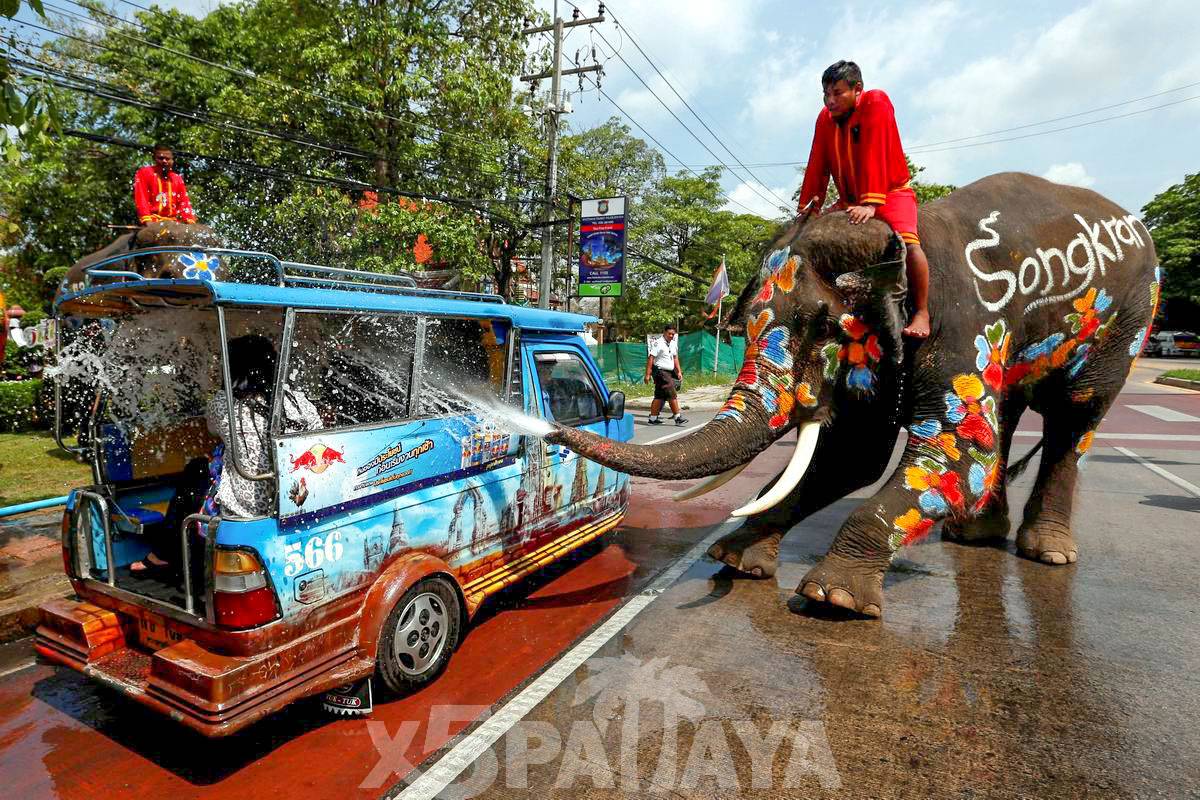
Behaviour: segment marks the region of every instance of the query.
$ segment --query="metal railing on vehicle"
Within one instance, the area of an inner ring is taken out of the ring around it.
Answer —
[[[130,270],[104,270],[105,266],[148,256],[177,253],[182,254],[202,253],[208,255],[264,260],[273,265],[278,287],[302,287],[375,292],[481,302],[505,303],[504,298],[497,294],[479,293],[419,287],[413,275],[405,273],[390,274],[331,267],[301,262],[283,261],[271,253],[239,249],[178,246],[162,246],[142,249],[108,257],[85,269],[85,288],[90,288],[97,278],[120,280],[148,280],[145,276]]]

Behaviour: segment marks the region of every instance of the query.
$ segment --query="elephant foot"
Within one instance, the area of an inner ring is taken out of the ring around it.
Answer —
[[[714,559],[731,567],[746,575],[758,578],[774,577],[778,564],[779,545],[783,534],[777,533],[766,533],[750,528],[741,528],[721,538],[708,549],[707,554]]]
[[[801,580],[796,592],[814,603],[823,603],[852,611],[873,618],[881,618],[883,603],[883,577],[887,566],[831,554],[826,556],[821,563],[811,569]]]
[[[1063,565],[1076,562],[1078,553],[1077,546],[1069,527],[1057,525],[1043,525],[1035,524],[1028,527],[1022,527],[1017,536],[1017,550],[1021,556],[1052,565]]]
[[[1008,513],[994,512],[985,512],[976,517],[959,520],[948,519],[943,523],[942,534],[943,540],[964,544],[979,544],[1007,540],[1011,528]]]

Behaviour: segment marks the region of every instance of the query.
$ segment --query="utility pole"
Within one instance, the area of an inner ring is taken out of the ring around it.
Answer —
[[[546,197],[539,286],[539,308],[549,308],[553,279],[553,225],[549,224],[553,218],[557,181],[557,147],[558,117],[563,111],[560,87],[562,77],[602,71],[599,64],[563,70],[561,62],[564,29],[604,22],[604,5],[600,4],[598,16],[590,18],[581,18],[577,8],[571,21],[565,21],[558,16],[558,1],[554,2],[554,21],[550,24],[524,29],[523,34],[527,36],[552,30],[553,46],[553,63],[550,69],[540,73],[521,76],[521,81],[535,83],[549,76],[552,80],[550,100],[546,111],[547,117],[548,172],[546,182]]]

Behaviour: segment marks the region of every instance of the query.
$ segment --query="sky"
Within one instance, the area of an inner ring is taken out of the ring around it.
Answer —
[[[704,130],[632,44],[634,39],[753,175],[725,173],[724,186],[733,210],[773,215],[770,201],[790,198],[801,177],[796,165],[754,166],[765,163],[806,161],[821,100],[820,72],[839,58],[858,62],[867,88],[883,88],[893,100],[904,146],[927,180],[962,185],[999,171],[1022,171],[1094,189],[1136,213],[1156,194],[1200,169],[1195,139],[1200,127],[1200,50],[1194,43],[1200,27],[1200,4],[1194,0],[1108,0],[987,3],[938,0],[922,2],[816,3],[793,0],[618,0],[608,4],[610,21],[596,27],[621,55],[607,59],[603,91],[687,165],[711,164],[716,161],[653,96],[657,94],[730,166],[738,165]],[[594,90],[572,97],[571,129],[586,129],[616,113],[613,105]],[[565,50],[591,45],[585,29],[576,29]],[[595,0],[573,0],[590,16],[596,10]],[[570,4],[559,0],[560,14],[570,16]],[[984,138],[979,134],[1026,126]],[[600,48],[610,49],[596,34],[590,34]],[[1125,101],[1167,92],[1134,104]],[[1175,105],[1130,115],[1168,102]],[[1126,118],[1096,122],[1119,113]],[[549,10],[554,0],[537,0]],[[1005,137],[1013,141],[980,144]]]
[[[721,160],[735,168],[722,177],[728,209],[774,217],[801,180],[798,163],[806,160],[821,99],[820,74],[826,66],[843,57],[861,65],[866,88],[883,88],[893,100],[905,149],[928,181],[963,185],[995,172],[1015,170],[1092,188],[1134,212],[1167,187],[1200,170],[1195,138],[1200,128],[1200,51],[1194,40],[1200,28],[1200,3],[1195,0],[1119,0],[979,2],[928,0],[921,2],[818,3],[798,0],[614,0],[604,24],[573,29],[564,46],[567,56],[595,47],[604,66],[603,91],[669,151],[668,167],[708,165],[719,160],[683,127],[690,128]],[[571,131],[582,130],[623,114],[587,82],[580,93],[577,79],[565,79],[573,111],[563,117]],[[218,0],[167,0],[162,3],[197,15],[213,9]],[[559,13],[569,19],[574,1],[589,17],[597,12],[597,0],[558,0]],[[720,139],[716,142],[666,84],[668,79]],[[539,7],[551,12],[556,0],[535,0]],[[634,42],[666,75],[656,73]],[[725,146],[749,169],[742,170]]]

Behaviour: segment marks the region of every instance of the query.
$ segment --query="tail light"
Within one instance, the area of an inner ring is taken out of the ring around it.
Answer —
[[[218,549],[214,552],[213,589],[214,619],[217,624],[223,627],[239,629],[254,627],[273,620],[279,616],[275,595],[268,581],[264,567],[256,554],[246,550]]]

